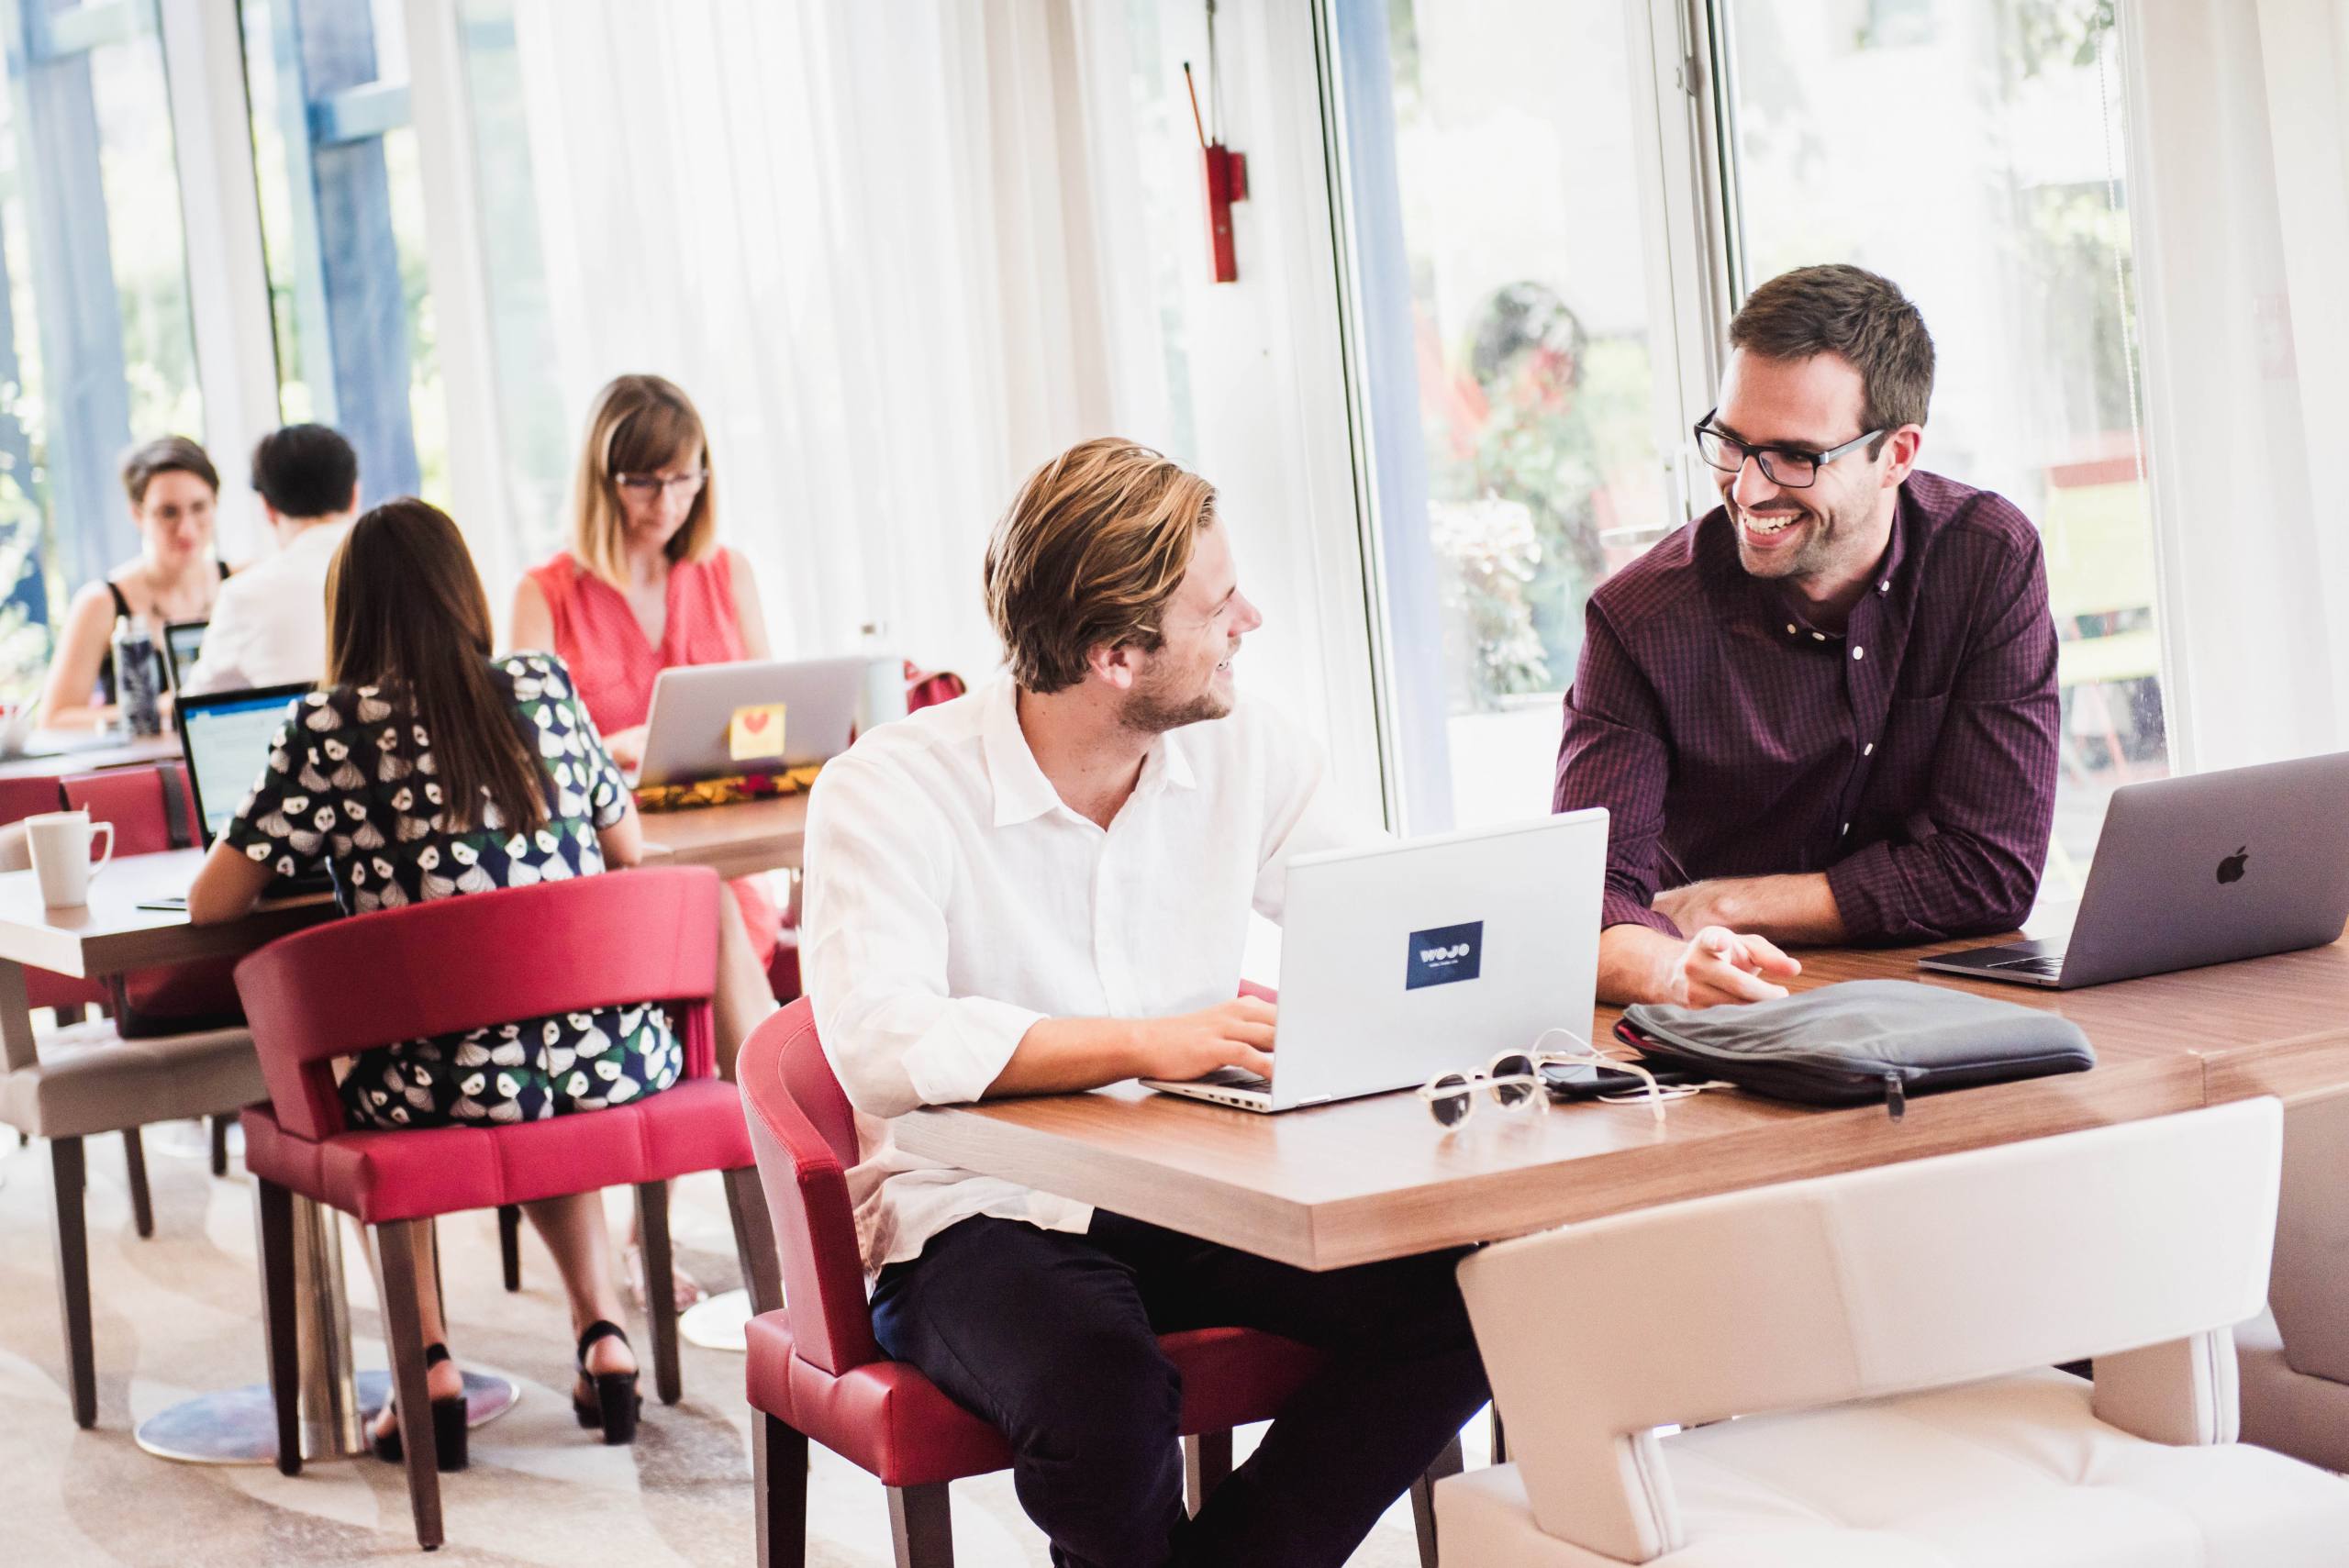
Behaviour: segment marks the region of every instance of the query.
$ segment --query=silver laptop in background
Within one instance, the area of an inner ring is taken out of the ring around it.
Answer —
[[[641,766],[632,784],[645,786],[692,783],[764,767],[802,765],[825,762],[847,749],[856,722],[868,660],[850,657],[800,662],[751,662],[669,667],[657,674],[649,708]],[[738,709],[776,703],[785,705],[784,752],[779,762],[747,762],[734,760],[729,744],[730,724]]]
[[[2087,885],[2068,938],[1977,948],[1919,961],[1921,969],[2066,990],[2321,945],[2339,939],[2349,920],[2349,752],[2121,786],[2111,797]]]
[[[1609,814],[1591,808],[1524,824],[1298,857],[1287,871],[1274,1076],[1269,1080],[1232,1068],[1196,1082],[1142,1080],[1152,1089],[1254,1111],[1272,1112],[1419,1085],[1442,1072],[1480,1071],[1502,1051],[1531,1050],[1542,1031],[1562,1025],[1583,1037],[1592,1023]]]

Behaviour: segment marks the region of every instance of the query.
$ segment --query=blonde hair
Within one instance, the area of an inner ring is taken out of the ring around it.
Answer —
[[[703,423],[690,398],[675,384],[654,374],[624,374],[599,391],[593,404],[573,488],[574,528],[573,554],[589,572],[618,587],[626,584],[622,546],[625,516],[614,475],[655,472],[683,453],[697,451],[707,477],[685,522],[665,548],[672,562],[706,559],[716,546],[714,461]]]
[[[985,564],[985,604],[1017,682],[1030,691],[1048,695],[1082,681],[1088,650],[1106,644],[1154,651],[1163,645],[1161,618],[1188,571],[1198,531],[1214,524],[1214,487],[1154,450],[1122,439],[1102,438],[1078,444],[1031,473],[992,534]]]

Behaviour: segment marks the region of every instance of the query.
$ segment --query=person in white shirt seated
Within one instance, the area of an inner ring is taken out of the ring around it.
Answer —
[[[319,681],[325,669],[325,586],[329,564],[356,517],[360,463],[352,447],[338,431],[319,424],[296,424],[264,436],[252,452],[251,484],[260,496],[277,548],[221,584],[195,670],[183,676],[183,688],[190,694]]]
[[[1010,670],[967,695],[873,730],[822,772],[809,805],[803,958],[820,1038],[859,1121],[860,1160],[849,1176],[879,1343],[1008,1435],[1021,1502],[1065,1565],[1338,1565],[1489,1396],[1447,1254],[1314,1273],[898,1151],[891,1122],[921,1106],[1089,1088],[1132,1077],[1195,1078],[1228,1065],[1268,1072],[1277,1028],[1273,1004],[1237,994],[1250,907],[1279,918],[1289,858],[1339,841],[1322,803],[1319,755],[1275,714],[1237,694],[1230,662],[1262,617],[1238,588],[1231,542],[1207,482],[1133,442],[1102,439],[1075,447],[1032,474],[995,532],[985,560],[986,601]],[[1194,1520],[1184,1518],[1179,1377],[1156,1347],[1157,1333],[1222,1325],[1264,1329],[1327,1350],[1328,1363]]]

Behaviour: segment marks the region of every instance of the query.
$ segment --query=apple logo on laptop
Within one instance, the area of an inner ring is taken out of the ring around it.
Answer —
[[[2225,884],[2239,881],[2244,876],[2248,855],[2247,847],[2241,847],[2232,855],[2222,860],[2216,869],[2216,879],[2219,884]]]

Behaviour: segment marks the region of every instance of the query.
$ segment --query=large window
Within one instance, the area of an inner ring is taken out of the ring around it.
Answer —
[[[0,699],[28,701],[37,687],[56,624],[72,590],[137,553],[139,546],[117,478],[118,457],[132,441],[169,433],[202,436],[174,147],[151,0],[75,6],[27,3],[1,8],[10,92],[0,103]]]
[[[1697,8],[1691,61],[1667,60],[1619,0],[1336,0],[1352,84],[1344,143],[1365,361],[1396,755],[1414,829],[1522,816],[1543,808],[1586,595],[1603,576],[1715,498],[1700,476],[1684,498],[1686,395],[1673,378],[1681,343],[1716,341],[1741,291],[1798,264],[1849,261],[1890,275],[1920,304],[1941,352],[1924,466],[2010,496],[2042,528],[2062,649],[2063,768],[2047,895],[2076,895],[2113,784],[2165,771],[2147,507],[2142,475],[2122,113],[2110,0],[1731,0]],[[1711,199],[1697,168],[1673,172],[1641,141],[1649,73],[1709,93]],[[1733,293],[1720,308],[1673,281],[1653,212],[1680,204]],[[1379,101],[1359,101],[1364,55],[1384,55]]]
[[[409,493],[449,506],[447,414],[427,272],[422,180],[410,112],[405,36],[397,0],[240,0],[259,200],[277,344],[281,412],[285,420],[332,423],[351,439],[362,461],[362,495],[368,503]]]
[[[2110,0],[1730,0],[1723,6],[1741,261],[1748,286],[1795,265],[1848,261],[1894,277],[1918,303],[1937,340],[1937,378],[1922,466],[2010,497],[2041,527],[2059,639],[2064,726],[2057,823],[2044,895],[2076,895],[2113,785],[2167,771],[2159,686],[2150,518],[2141,461],[2130,228],[2123,185],[2126,134]]]

